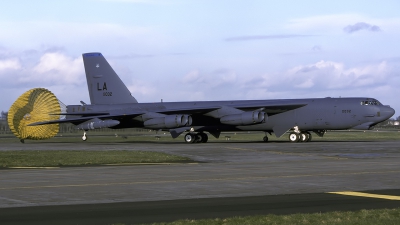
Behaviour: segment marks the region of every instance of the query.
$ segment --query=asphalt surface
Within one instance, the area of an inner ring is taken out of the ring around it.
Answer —
[[[326,211],[400,207],[400,201],[392,200],[331,194],[326,192],[355,191],[385,194],[400,196],[400,152],[400,141],[385,141],[383,142],[330,142],[292,143],[279,142],[273,143],[211,143],[190,145],[182,143],[126,143],[106,144],[84,143],[53,143],[1,144],[0,150],[90,150],[127,150],[158,151],[189,157],[200,162],[196,164],[185,164],[130,166],[84,167],[41,169],[14,169],[0,170],[0,224],[87,224],[136,223],[166,221],[189,218],[193,219],[274,213],[279,214]]]
[[[222,218],[240,216],[258,215],[277,214],[277,215],[299,213],[314,213],[334,211],[350,211],[364,209],[396,208],[400,207],[400,201],[393,201],[380,199],[345,196],[323,193],[310,194],[281,195],[267,196],[197,199],[141,202],[95,204],[56,206],[27,207],[17,208],[8,208],[0,210],[0,224],[30,224],[34,225],[59,224],[85,224],[87,225],[124,223],[129,224],[161,222],[172,221],[182,219],[189,219]],[[400,196],[400,190],[374,191],[381,194],[395,193]]]

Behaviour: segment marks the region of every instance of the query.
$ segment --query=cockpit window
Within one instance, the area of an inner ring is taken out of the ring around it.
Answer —
[[[370,100],[366,101],[361,101],[361,105],[382,105],[379,101],[375,100]]]

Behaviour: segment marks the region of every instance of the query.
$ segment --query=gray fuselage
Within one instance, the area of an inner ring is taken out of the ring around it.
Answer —
[[[192,126],[197,131],[211,131],[215,130],[224,131],[234,131],[238,130],[249,131],[261,131],[274,132],[277,136],[281,136],[286,131],[296,126],[303,131],[324,130],[363,129],[368,129],[378,123],[388,119],[395,113],[391,107],[382,105],[376,100],[372,98],[315,98],[313,99],[294,99],[272,100],[250,100],[228,101],[212,101],[178,102],[144,103],[116,104],[83,105],[69,105],[67,109],[67,113],[77,113],[82,112],[89,113],[94,112],[99,113],[104,112],[114,116],[122,123],[114,128],[140,127],[144,127],[142,117],[135,115],[149,113],[178,114],[190,114],[193,118]],[[240,108],[247,111],[257,108],[265,112],[268,117],[264,122],[255,124],[238,126],[224,125],[218,121],[223,115],[212,114],[213,109],[217,109],[223,107]],[[289,109],[285,107],[287,105],[305,105],[294,109]],[[267,106],[263,109],[263,105]],[[67,118],[74,118],[70,116]]]

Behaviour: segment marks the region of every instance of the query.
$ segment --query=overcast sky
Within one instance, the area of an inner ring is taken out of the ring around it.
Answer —
[[[101,51],[139,102],[178,101],[207,100],[262,99],[325,97],[373,97],[385,104],[396,108],[396,116],[400,115],[400,43],[400,0],[341,1],[290,1],[176,0],[112,0],[46,1],[15,0],[1,2],[0,27],[0,110],[7,111],[19,95],[32,88],[41,87],[49,89],[65,104],[79,104],[80,99],[90,103],[88,94],[81,53]]]

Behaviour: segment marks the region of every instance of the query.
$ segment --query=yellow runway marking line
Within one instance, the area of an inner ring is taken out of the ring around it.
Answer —
[[[98,166],[126,166],[145,165],[187,165],[185,164],[191,165],[195,165],[200,164],[195,162],[189,163],[182,162],[182,163],[179,162],[175,163],[171,162],[173,163],[128,163],[110,164],[103,164],[85,165],[81,165],[63,166],[64,167],[76,167],[76,168],[80,167],[93,166],[93,167]],[[2,169],[57,169],[62,167],[5,167]]]
[[[195,162],[189,163],[181,162],[183,163],[177,162],[176,163],[172,162],[170,163],[127,163],[111,164],[99,164],[99,166],[128,166],[133,165],[131,166],[136,165],[181,165],[186,164],[193,165],[200,164]]]
[[[374,194],[359,192],[346,191],[342,192],[329,192],[327,193],[334,194],[350,196],[365,197],[371,198],[375,198],[391,200],[400,200],[400,196],[384,195],[378,194]]]
[[[56,169],[61,167],[5,167],[8,169]]]

